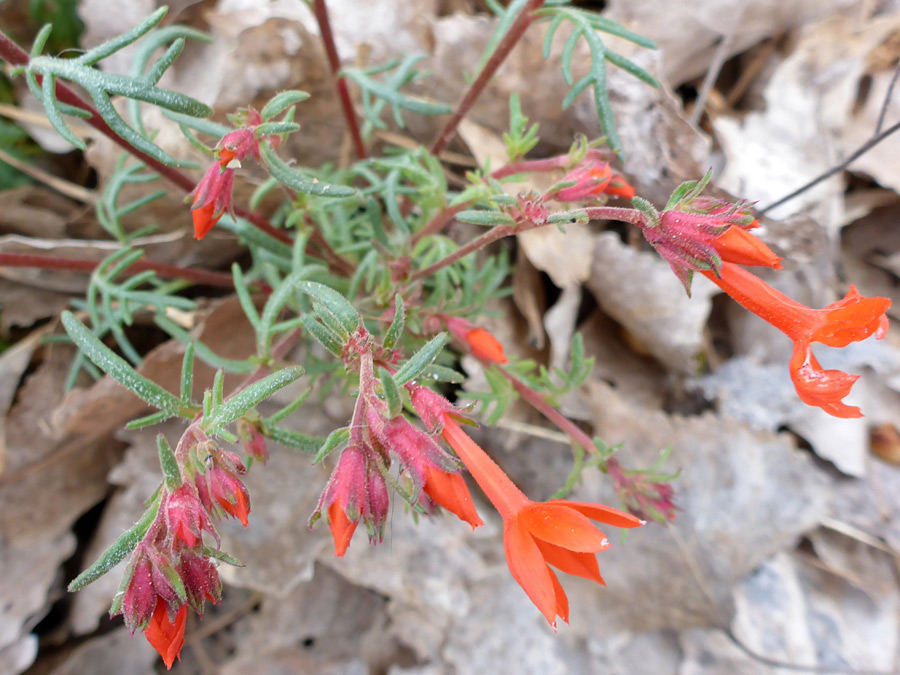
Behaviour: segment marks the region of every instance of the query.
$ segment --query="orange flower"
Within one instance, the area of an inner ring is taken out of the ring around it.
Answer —
[[[449,331],[460,341],[466,343],[477,358],[494,363],[506,363],[507,361],[502,344],[486,329],[474,326],[471,322],[461,318],[445,316],[443,317]]]
[[[860,408],[843,404],[842,399],[847,396],[858,377],[836,370],[824,370],[813,354],[811,348],[813,341],[833,347],[844,347],[853,342],[864,340],[874,334],[879,339],[886,335],[888,322],[885,312],[892,303],[889,299],[877,297],[871,298],[862,297],[853,285],[843,299],[822,309],[812,309],[793,300],[771,287],[761,279],[730,262],[724,262],[717,276],[712,270],[703,273],[746,309],[756,314],[786,334],[795,343],[789,366],[791,377],[800,398],[807,404],[819,407],[833,416],[845,418],[863,417]]]
[[[613,508],[594,503],[574,502],[559,499],[535,503],[528,499],[499,467],[459,426],[452,416],[445,414],[442,435],[456,452],[504,520],[504,544],[508,566],[514,578],[550,624],[555,628],[557,616],[568,622],[569,609],[567,597],[550,565],[564,572],[604,584],[594,554],[609,548],[608,539],[590,520],[596,520],[613,526],[631,528],[644,524],[639,518]]]
[[[563,178],[564,182],[575,182],[571,186],[560,189],[553,193],[553,198],[559,201],[582,201],[599,197],[604,194],[608,194],[628,199],[635,197],[635,190],[621,175],[613,171],[609,163],[590,158]]]
[[[158,598],[156,607],[150,622],[144,632],[145,636],[150,644],[154,647],[163,659],[168,670],[177,657],[180,661],[180,651],[184,643],[184,639],[187,610],[187,605],[182,605],[177,612],[173,623],[169,618],[168,605],[162,598]]]
[[[468,524],[474,529],[484,524],[477,512],[465,481],[461,474],[444,471],[435,466],[426,466],[424,470],[426,478],[423,490],[437,505],[449,511]]]

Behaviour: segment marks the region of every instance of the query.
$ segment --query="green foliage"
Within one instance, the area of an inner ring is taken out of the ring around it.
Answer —
[[[361,100],[365,118],[363,133],[368,136],[373,128],[386,129],[386,125],[381,118],[385,105],[391,105],[394,123],[402,129],[406,126],[401,112],[405,110],[422,115],[441,115],[451,113],[452,107],[446,104],[430,102],[404,94],[400,91],[404,86],[424,76],[413,67],[425,57],[419,55],[407,55],[401,60],[395,60],[383,65],[367,69],[347,68],[343,70],[342,74],[357,84],[363,92]],[[376,79],[376,75],[384,75],[383,79]]]
[[[143,152],[164,164],[178,166],[179,161],[151,142],[139,131],[128,125],[114,108],[110,99],[113,95],[124,96],[131,100],[149,103],[168,110],[195,117],[206,117],[212,114],[212,109],[190,97],[180,93],[156,87],[156,84],[184,47],[184,37],[176,38],[163,55],[156,60],[145,74],[137,76],[127,76],[103,72],[93,67],[96,63],[142,38],[158,24],[166,14],[167,8],[160,8],[132,30],[96,47],[73,59],[66,59],[41,55],[52,31],[52,24],[47,24],[35,39],[29,63],[16,71],[23,71],[30,89],[42,102],[48,119],[61,136],[79,149],[86,149],[84,141],[74,134],[63,119],[61,114],[84,116],[84,112],[58,101],[56,95],[56,79],[64,79],[78,84],[88,92],[97,110],[107,124],[121,137]]]
[[[545,59],[549,58],[555,33],[563,23],[570,23],[572,31],[565,43],[561,59],[562,73],[566,83],[571,87],[561,106],[567,109],[579,94],[591,86],[598,118],[613,150],[618,152],[622,150],[621,144],[616,128],[607,85],[606,61],[654,87],[658,86],[656,80],[644,69],[625,57],[608,49],[597,33],[604,33],[619,37],[649,49],[655,49],[656,45],[651,41],[626,29],[619,24],[599,14],[571,6],[567,3],[559,3],[540,10],[535,13],[550,24],[545,35],[543,53]],[[584,40],[589,49],[591,59],[589,72],[575,83],[572,71],[572,61],[575,48],[579,40]]]

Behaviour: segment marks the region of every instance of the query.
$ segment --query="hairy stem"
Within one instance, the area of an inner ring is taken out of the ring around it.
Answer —
[[[534,20],[534,12],[544,4],[544,0],[530,0],[516,18],[462,99],[457,105],[447,122],[431,146],[430,151],[433,155],[438,155],[445,147],[455,134],[459,124],[469,111],[490,80],[529,26]]]
[[[341,66],[330,23],[327,7],[325,0],[314,0],[313,8],[315,17],[319,27],[322,40],[332,72],[336,79],[336,88],[349,133],[353,143],[357,159],[365,159],[368,155],[362,139],[359,127],[350,97],[346,79],[340,75]]]
[[[639,210],[621,207],[589,207],[584,210],[590,220],[614,220],[629,223],[641,228],[645,228],[649,225],[647,217]]]
[[[182,279],[196,284],[233,289],[234,285],[231,275],[226,273],[202,269],[181,267],[174,265],[146,260],[139,260],[124,271],[124,275],[133,275],[148,270],[154,271],[162,279]],[[90,272],[100,265],[102,261],[54,256],[14,253],[0,253],[0,266],[33,268]]]
[[[431,265],[414,273],[409,279],[411,283],[427,277],[445,267],[454,263],[467,255],[484,247],[493,242],[509,235],[516,231],[516,227],[509,225],[498,225],[464,245],[449,255],[437,261]]]
[[[575,424],[564,416],[545,399],[543,395],[536,391],[503,368],[498,366],[498,370],[508,380],[519,395],[534,408],[542,414],[568,436],[572,441],[590,452],[597,452],[597,448],[591,438]]]

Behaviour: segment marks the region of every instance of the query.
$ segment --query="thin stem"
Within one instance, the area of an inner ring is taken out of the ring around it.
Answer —
[[[181,267],[174,265],[146,260],[138,260],[123,272],[129,276],[148,270],[156,272],[159,277],[165,279],[183,279],[196,284],[233,289],[234,285],[231,275],[226,273],[202,269]],[[102,261],[54,256],[14,253],[0,253],[0,266],[33,268],[91,272],[100,265]]]
[[[508,380],[519,395],[527,402],[552,422],[562,431],[568,435],[572,441],[590,452],[598,452],[594,442],[588,435],[554,408],[541,394],[517,378],[502,367],[498,366],[499,372]]]
[[[358,159],[365,159],[368,155],[363,142],[345,78],[340,74],[341,66],[330,24],[327,6],[325,0],[314,0],[313,8],[327,56],[332,72],[336,78],[336,87],[344,116],[355,150]]]
[[[454,252],[429,266],[414,273],[409,279],[410,283],[414,282],[427,277],[445,267],[454,263],[469,254],[482,248],[495,241],[516,232],[515,226],[505,225],[498,225],[458,249]]]
[[[642,212],[635,209],[620,207],[589,207],[584,210],[590,220],[612,220],[629,223],[638,227],[644,228],[648,226],[647,218]]]
[[[455,134],[459,124],[468,113],[472,106],[525,31],[534,20],[534,12],[544,4],[544,0],[529,0],[508,30],[479,74],[453,112],[445,125],[431,146],[430,151],[433,155],[438,155],[445,147]]]
[[[410,248],[414,247],[423,237],[439,233],[447,224],[451,222],[458,213],[466,208],[468,203],[462,205],[447,207],[438,212],[422,229],[413,234],[410,240]]]
[[[885,139],[900,129],[900,121],[881,132],[873,136],[859,147],[844,160],[790,193],[756,212],[760,216],[800,195],[826,179],[844,170],[854,161]]]

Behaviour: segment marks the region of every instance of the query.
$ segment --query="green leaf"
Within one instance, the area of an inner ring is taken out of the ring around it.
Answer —
[[[460,212],[456,215],[456,219],[460,221],[480,225],[486,225],[490,226],[503,225],[515,225],[516,222],[514,218],[508,214],[499,211],[477,210],[465,210]]]
[[[309,99],[311,95],[306,92],[298,90],[288,90],[276,94],[263,108],[260,113],[262,120],[267,121],[276,116],[291,106]]]
[[[311,194],[328,197],[348,197],[357,194],[356,189],[346,186],[329,184],[319,180],[311,178],[299,171],[292,168],[282,161],[268,144],[260,143],[260,149],[262,158],[269,169],[273,177],[288,187],[305,194]]]
[[[174,413],[167,411],[161,411],[128,422],[125,426],[126,429],[133,430],[145,428],[165,421],[175,416]]]
[[[637,196],[632,199],[632,206],[646,216],[649,221],[649,226],[654,227],[658,227],[660,224],[660,215],[652,203],[645,199]]]
[[[131,553],[146,534],[157,515],[161,499],[157,497],[138,523],[124,533],[87,569],[77,576],[68,586],[68,592],[79,591],[98,579],[109,571]]]
[[[172,449],[166,438],[163,434],[158,434],[157,439],[158,454],[166,488],[170,494],[182,486],[183,480],[180,468],[178,462]]]
[[[139,374],[123,359],[114,353],[95,336],[68,310],[62,313],[62,323],[69,336],[82,352],[101,369],[146,402],[164,411],[170,411],[175,413],[191,415],[194,411],[189,407],[184,405],[182,401],[155,383]]]
[[[449,340],[449,334],[442,332],[433,338],[414,355],[395,373],[393,378],[397,385],[402,385],[417,377],[420,374],[435,360]]]
[[[347,442],[350,437],[350,428],[344,427],[332,431],[320,447],[313,461],[314,464],[321,462],[324,458],[339,446]]]
[[[302,317],[305,330],[324,347],[330,352],[336,356],[340,357],[343,351],[343,347],[345,343],[334,331],[315,319],[307,315],[303,315]]]
[[[267,425],[264,427],[266,436],[272,440],[288,447],[294,448],[303,452],[312,454],[316,452],[322,445],[325,440],[322,437],[309,435],[279,427]]]
[[[405,308],[401,297],[398,293],[395,297],[395,306],[394,317],[382,341],[382,346],[386,349],[393,349],[402,336],[405,325]]]
[[[333,317],[348,334],[354,331],[359,327],[360,319],[358,312],[342,295],[333,289],[321,283],[310,281],[302,281],[297,286],[300,290],[313,298],[314,308],[324,320],[323,312]]]
[[[204,426],[211,428],[220,428],[232,422],[286,386],[300,378],[305,370],[299,366],[291,366],[275,372],[260,380],[255,382],[227,400],[213,411],[211,418],[205,420]]]
[[[420,379],[426,380],[446,382],[456,384],[460,384],[466,381],[465,375],[451,368],[435,364],[431,364],[424,369],[420,375]]]
[[[393,418],[401,413],[403,400],[400,390],[390,373],[382,368],[379,373],[379,378],[386,403],[388,407],[388,417]]]
[[[300,125],[292,122],[268,122],[258,125],[254,130],[254,136],[257,138],[263,138],[264,136],[289,134],[300,130]]]

